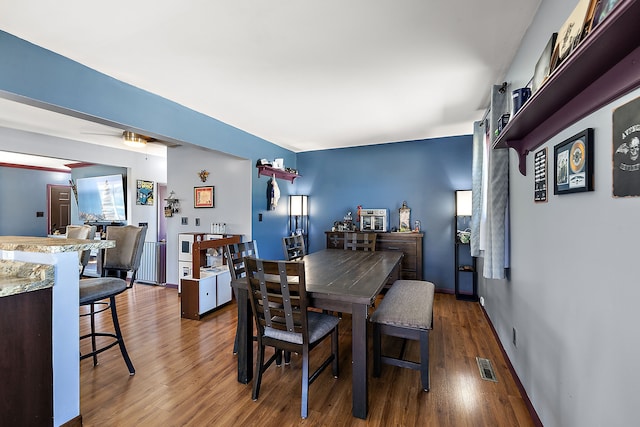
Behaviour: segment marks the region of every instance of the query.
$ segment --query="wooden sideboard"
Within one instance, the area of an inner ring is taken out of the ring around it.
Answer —
[[[404,255],[402,262],[401,278],[409,280],[423,280],[423,233],[378,232],[376,240],[376,250],[395,251],[402,251]],[[346,232],[340,231],[326,231],[326,248],[344,248],[344,236]]]

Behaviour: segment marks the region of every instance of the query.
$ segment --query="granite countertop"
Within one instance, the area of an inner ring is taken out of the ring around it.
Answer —
[[[0,297],[5,297],[52,287],[54,283],[54,266],[50,265],[7,260],[0,260]]]
[[[92,249],[99,249],[115,247],[115,241],[111,240],[95,240],[73,239],[45,237],[6,236],[5,236],[0,236],[0,250],[12,251],[35,252],[51,253],[74,252]]]

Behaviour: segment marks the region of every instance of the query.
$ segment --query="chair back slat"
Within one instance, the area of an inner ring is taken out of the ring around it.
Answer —
[[[236,243],[225,246],[225,255],[232,280],[235,280],[239,278],[245,277],[245,272],[244,257],[252,256],[258,258],[258,249],[256,240],[246,242]]]
[[[305,284],[304,262],[298,261],[275,261],[263,260],[248,256],[244,261],[250,290],[252,306],[260,335],[266,327],[278,330],[293,333],[303,334],[304,340],[308,339],[307,324],[307,298]]]
[[[346,233],[344,240],[344,250],[350,250],[375,251],[376,237],[377,237],[376,233],[359,233]]]
[[[301,235],[296,235],[292,236],[287,236],[282,239],[283,249],[285,260],[295,260],[303,258],[306,254],[306,250],[304,241],[304,237]]]

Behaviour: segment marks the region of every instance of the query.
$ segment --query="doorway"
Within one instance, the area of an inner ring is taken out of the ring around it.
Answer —
[[[48,225],[47,234],[66,234],[66,227],[70,224],[71,212],[71,186],[57,185],[48,184],[48,219],[47,223]]]

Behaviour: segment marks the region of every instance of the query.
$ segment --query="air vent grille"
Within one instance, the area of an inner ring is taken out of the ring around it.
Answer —
[[[491,363],[489,359],[484,358],[476,357],[476,360],[479,368],[480,374],[482,379],[490,381],[497,382],[496,376]]]

